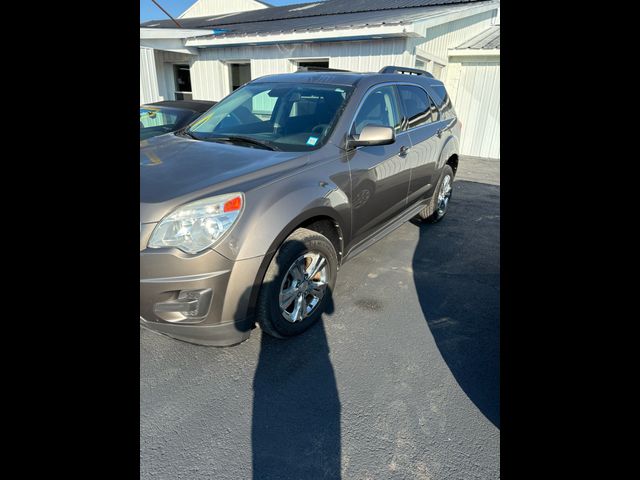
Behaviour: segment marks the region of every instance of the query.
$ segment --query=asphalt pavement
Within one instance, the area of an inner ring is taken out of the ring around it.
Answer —
[[[481,183],[466,180],[475,166],[469,161],[456,182],[448,215],[436,225],[407,223],[341,268],[333,295],[333,311],[302,336],[284,341],[272,339],[256,328],[248,341],[231,348],[198,347],[140,329],[140,445],[141,479],[499,479],[500,416],[499,411],[499,259],[500,198],[499,175],[481,173]]]

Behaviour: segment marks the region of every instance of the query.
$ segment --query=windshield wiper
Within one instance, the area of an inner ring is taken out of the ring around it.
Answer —
[[[276,146],[271,142],[264,140],[260,140],[249,137],[233,135],[231,136],[216,136],[207,138],[202,140],[213,141],[218,141],[236,143],[234,142],[246,143],[260,146],[268,149],[274,151],[280,151],[281,149]]]
[[[183,130],[180,130],[175,132],[176,135],[185,136],[187,136],[195,140],[202,140],[191,133],[186,129]]]

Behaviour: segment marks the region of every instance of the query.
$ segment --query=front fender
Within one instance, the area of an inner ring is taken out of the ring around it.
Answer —
[[[329,178],[322,179],[315,173],[302,174],[286,178],[272,184],[245,193],[245,209],[237,224],[222,243],[214,248],[217,252],[233,260],[240,260],[273,254],[282,242],[295,228],[308,219],[318,216],[325,216],[334,220],[339,226],[344,236],[350,235],[350,207],[349,200],[344,190],[349,185],[338,185]]]
[[[343,242],[349,238],[345,235],[350,231],[350,206],[348,198],[341,186],[329,180],[318,180],[317,174],[290,177],[270,185],[250,191],[245,193],[245,209],[238,223],[223,242],[214,249],[230,259],[237,260],[262,257],[254,278],[245,295],[247,316],[252,317],[255,312],[255,307],[264,275],[275,253],[284,240],[301,224],[312,218],[320,216],[331,218],[339,227],[343,234]],[[345,175],[337,175],[338,178],[345,178]]]

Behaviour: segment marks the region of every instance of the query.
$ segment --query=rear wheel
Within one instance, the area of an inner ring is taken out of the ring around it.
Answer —
[[[332,243],[324,236],[314,231],[302,228],[290,235],[279,248],[267,269],[259,295],[257,309],[257,320],[263,331],[274,337],[283,338],[297,335],[305,331],[317,321],[328,304],[335,281],[337,270],[337,255]]]
[[[432,208],[425,207],[418,215],[419,219],[432,223],[440,221],[445,216],[452,194],[454,173],[452,169],[449,165],[445,165],[439,182],[432,200],[434,204]]]

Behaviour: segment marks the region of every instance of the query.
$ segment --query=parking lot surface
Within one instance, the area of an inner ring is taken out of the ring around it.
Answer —
[[[272,339],[256,328],[248,341],[231,348],[200,347],[167,338],[140,328],[140,407],[141,479],[167,479],[495,479],[499,478],[500,417],[499,412],[499,230],[500,226],[499,185],[457,179],[447,217],[436,225],[407,223],[341,268],[333,295],[334,310],[302,336],[284,341]]]

